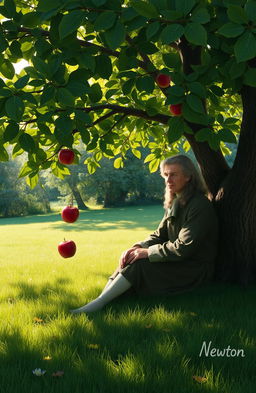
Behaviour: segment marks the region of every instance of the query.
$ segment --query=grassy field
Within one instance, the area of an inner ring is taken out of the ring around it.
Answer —
[[[83,315],[71,316],[67,310],[81,305],[98,295],[117,263],[120,253],[136,241],[142,239],[155,228],[163,213],[161,206],[149,206],[118,209],[95,210],[81,213],[80,220],[73,224],[62,223],[59,214],[0,220],[1,245],[0,264],[0,393],[52,393],[113,393],[191,393],[196,392],[247,393],[254,392],[256,383],[255,362],[255,351],[256,289],[252,287],[246,289],[218,284],[212,284],[191,293],[167,298],[149,298],[123,297],[115,301],[100,312],[90,316]],[[212,347],[223,348],[243,349],[245,357],[221,357],[199,356],[203,342],[212,342]],[[76,241],[78,253],[71,259],[62,259],[57,252],[57,246],[64,238]],[[31,373],[36,367],[47,371],[41,378]],[[206,377],[206,382],[196,381],[193,376]],[[51,376],[57,371],[65,371],[62,377]]]

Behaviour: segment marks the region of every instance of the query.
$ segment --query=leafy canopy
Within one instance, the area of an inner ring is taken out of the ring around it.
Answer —
[[[240,0],[209,1],[204,0],[75,0],[5,0],[0,2],[0,160],[4,161],[27,152],[27,159],[19,176],[28,176],[28,183],[34,188],[38,179],[38,171],[50,168],[55,175],[64,178],[70,171],[58,162],[57,153],[61,147],[73,148],[79,157],[78,145],[91,154],[85,161],[90,172],[94,172],[103,156],[114,159],[115,168],[121,167],[126,153],[130,149],[136,157],[141,158],[139,146],[148,147],[152,150],[146,158],[151,171],[156,170],[162,158],[176,152],[181,142],[187,150],[190,146],[184,137],[189,135],[199,142],[207,141],[213,150],[221,149],[224,154],[230,152],[224,143],[236,143],[239,126],[237,116],[240,106],[236,95],[243,85],[256,86],[256,70],[251,60],[256,56],[256,2]],[[161,89],[155,81],[159,72],[171,76],[171,86]],[[178,117],[170,114],[169,105],[182,104],[182,115]],[[15,72],[15,66],[23,58],[29,64],[19,72]]]

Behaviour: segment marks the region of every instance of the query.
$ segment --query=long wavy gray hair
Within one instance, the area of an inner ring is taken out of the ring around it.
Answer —
[[[181,154],[182,155],[177,155],[167,158],[160,163],[160,172],[162,177],[164,177],[164,171],[166,166],[174,164],[180,165],[182,171],[185,176],[190,177],[190,179],[184,188],[180,196],[179,195],[179,200],[182,205],[186,204],[190,198],[195,192],[199,192],[203,194],[207,194],[208,190],[202,176],[196,168],[194,164],[191,159],[186,156]],[[177,196],[174,194],[173,196],[170,192],[166,187],[165,191],[164,208],[170,208],[174,200]]]

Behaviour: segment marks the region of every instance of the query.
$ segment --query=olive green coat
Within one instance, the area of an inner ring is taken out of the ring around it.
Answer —
[[[141,246],[148,249],[148,259],[138,260],[133,264],[127,266],[122,270],[122,274],[130,281],[137,292],[144,294],[168,294],[181,292],[189,290],[203,282],[208,281],[212,276],[214,269],[214,262],[217,253],[218,231],[218,227],[217,218],[213,207],[210,201],[201,193],[198,193],[189,200],[185,206],[181,205],[177,197],[173,203],[170,209],[167,210],[157,230],[142,242],[136,243]]]

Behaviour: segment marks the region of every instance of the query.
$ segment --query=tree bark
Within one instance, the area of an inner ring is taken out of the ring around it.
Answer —
[[[77,203],[77,205],[79,210],[87,210],[88,208],[85,204],[83,200],[76,184],[75,185],[72,179],[68,179],[67,181],[73,195]]]
[[[227,177],[217,197],[217,209],[220,221],[220,253],[217,266],[217,278],[227,281],[239,282],[245,285],[256,280],[256,248],[255,244],[256,222],[256,160],[255,149],[256,145],[255,116],[256,88],[247,86],[244,86],[241,92],[243,107],[243,116],[237,153],[233,168]]]

